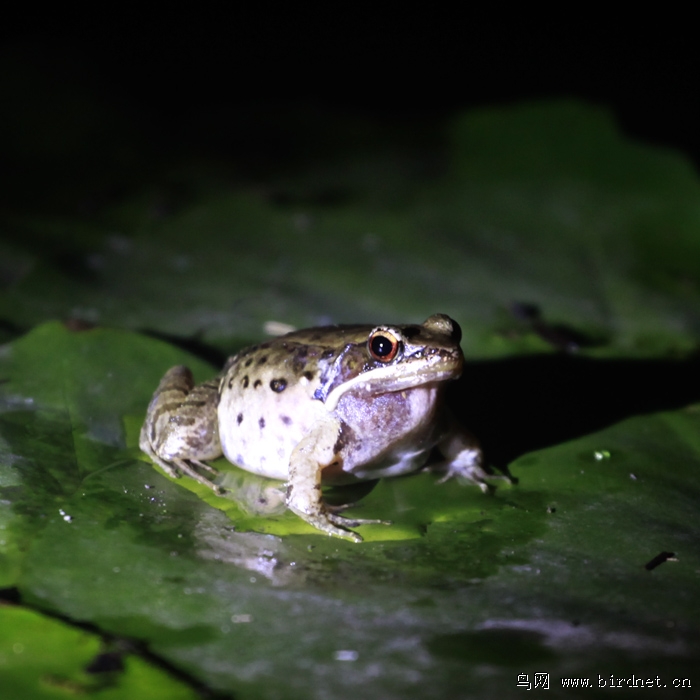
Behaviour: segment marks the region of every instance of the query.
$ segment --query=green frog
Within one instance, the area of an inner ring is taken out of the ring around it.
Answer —
[[[184,474],[222,493],[213,479],[217,472],[206,462],[223,456],[246,471],[287,482],[286,505],[298,516],[325,533],[360,542],[362,538],[350,528],[383,521],[348,518],[323,501],[321,486],[402,475],[422,469],[434,447],[446,458],[441,468],[447,478],[456,476],[478,484],[485,492],[489,475],[481,466],[482,454],[476,439],[454,421],[442,402],[446,383],[460,376],[464,360],[460,345],[461,327],[447,315],[434,314],[421,325],[342,325],[299,330],[248,348],[229,359],[219,376],[195,386],[190,370],[182,365],[172,368],[164,376],[154,394],[140,436],[140,448],[173,478]]]

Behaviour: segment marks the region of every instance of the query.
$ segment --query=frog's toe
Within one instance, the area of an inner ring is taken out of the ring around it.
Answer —
[[[153,453],[149,453],[149,455],[154,462],[156,462],[167,475],[172,478],[180,478],[181,474],[179,470],[174,466],[166,461],[160,458],[157,454]]]
[[[487,471],[478,463],[465,464],[456,462],[435,465],[432,469],[438,473],[442,473],[441,478],[437,480],[437,484],[442,484],[450,479],[455,478],[462,482],[469,482],[478,486],[485,494],[494,488],[489,482],[498,479],[513,483],[512,479],[508,475],[491,473]]]
[[[324,508],[328,515],[332,515],[347,521],[346,525],[353,527],[363,524],[383,524],[390,525],[394,522],[380,519],[369,519],[347,518],[337,515],[340,513],[358,505],[358,504],[354,502],[342,504],[330,504],[324,503]]]
[[[185,460],[179,459],[172,462],[181,473],[185,474],[200,483],[210,488],[218,495],[221,495],[226,491],[216,484],[210,479],[198,472],[192,464],[205,468],[214,474],[219,474],[215,469],[197,460]]]
[[[356,526],[360,523],[328,512],[318,514],[314,519],[305,518],[309,523],[318,529],[330,535],[333,535],[345,539],[349,539],[357,543],[362,542],[363,538],[360,535],[349,528]]]
[[[362,542],[363,538],[351,528],[366,524],[375,524],[379,523],[390,524],[385,521],[370,519],[358,519],[345,517],[333,512],[329,511],[324,507],[323,509],[314,513],[305,512],[291,508],[293,511],[308,523],[319,530],[329,535],[351,540],[357,543]]]
[[[327,513],[337,514],[345,511],[358,505],[354,502],[338,504],[329,504],[324,501],[324,508]]]
[[[380,524],[391,525],[393,522],[379,519],[371,519],[349,518],[342,516],[332,512],[328,512],[327,515],[328,519],[335,524],[346,528],[355,527],[368,524]]]
[[[202,461],[195,459],[188,460],[193,464],[200,468],[210,472],[214,475],[218,475],[218,470],[212,467],[206,463]]]

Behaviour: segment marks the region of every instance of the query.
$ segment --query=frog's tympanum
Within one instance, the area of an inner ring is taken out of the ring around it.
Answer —
[[[446,458],[441,467],[447,476],[463,477],[485,488],[488,475],[481,467],[481,452],[475,439],[452,420],[442,402],[446,382],[460,376],[463,364],[460,326],[446,315],[435,314],[421,325],[339,326],[304,329],[245,349],[230,359],[218,377],[195,386],[190,370],[181,365],[167,371],[153,396],[140,437],[140,448],[171,476],[185,474],[221,492],[208,476],[217,473],[206,462],[224,455],[231,462],[249,472],[287,482],[287,505],[292,511],[324,533],[361,541],[361,537],[348,528],[381,521],[346,518],[322,500],[321,486],[407,474],[422,468],[434,447]]]

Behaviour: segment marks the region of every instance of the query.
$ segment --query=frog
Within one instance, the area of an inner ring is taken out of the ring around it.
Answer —
[[[350,518],[341,513],[349,506],[331,506],[324,501],[321,487],[405,475],[423,470],[432,452],[438,451],[444,460],[431,468],[443,473],[442,481],[454,477],[476,484],[485,492],[493,475],[485,470],[479,441],[453,418],[445,402],[445,389],[463,372],[464,358],[460,345],[462,334],[459,324],[445,314],[433,314],[421,324],[324,326],[294,331],[247,348],[228,359],[222,371],[212,379],[195,385],[191,371],[183,364],[167,370],[154,393],[140,434],[139,447],[170,477],[188,476],[223,495],[216,481],[217,471],[207,463],[222,456],[247,472],[286,482],[286,507],[322,533],[360,542],[363,538],[352,528],[385,520]]]

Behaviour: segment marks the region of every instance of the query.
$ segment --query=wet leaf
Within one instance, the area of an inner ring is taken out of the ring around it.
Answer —
[[[9,249],[22,266],[0,294],[0,316],[19,329],[58,315],[118,325],[81,331],[50,321],[1,348],[0,361],[0,587],[17,587],[27,615],[55,614],[94,625],[101,633],[141,641],[158,658],[212,689],[240,697],[447,697],[510,695],[521,674],[549,671],[553,690],[567,677],[604,678],[692,678],[698,648],[700,451],[697,369],[699,192],[697,178],[679,156],[626,142],[603,113],[574,103],[478,112],[454,122],[450,170],[418,187],[408,177],[382,199],[359,176],[349,198],[314,198],[324,181],[322,168],[276,184],[289,196],[275,199],[259,192],[207,192],[167,216],[153,220],[137,198],[109,214],[122,228],[74,227],[68,222],[18,221]],[[518,478],[515,485],[500,484],[492,495],[425,474],[379,482],[350,512],[394,521],[393,525],[362,527],[362,545],[326,538],[282,508],[278,486],[217,462],[238,500],[217,497],[197,484],[167,478],[137,452],[137,435],[150,395],[167,367],[185,362],[199,381],[215,374],[226,354],[261,336],[265,320],[302,324],[352,320],[419,320],[439,310],[460,320],[469,362],[451,397],[455,412],[483,441],[490,463]],[[34,243],[58,232],[65,236],[69,261]],[[5,653],[6,667],[24,679],[16,658]],[[663,552],[663,563],[645,568]]]
[[[55,699],[87,696],[107,700],[147,696],[154,699],[187,700],[198,697],[198,693],[187,685],[172,678],[168,672],[150,665],[131,652],[128,647],[117,642],[106,643],[93,633],[20,607],[0,606],[0,669],[2,676],[0,683],[4,697],[32,700]]]

